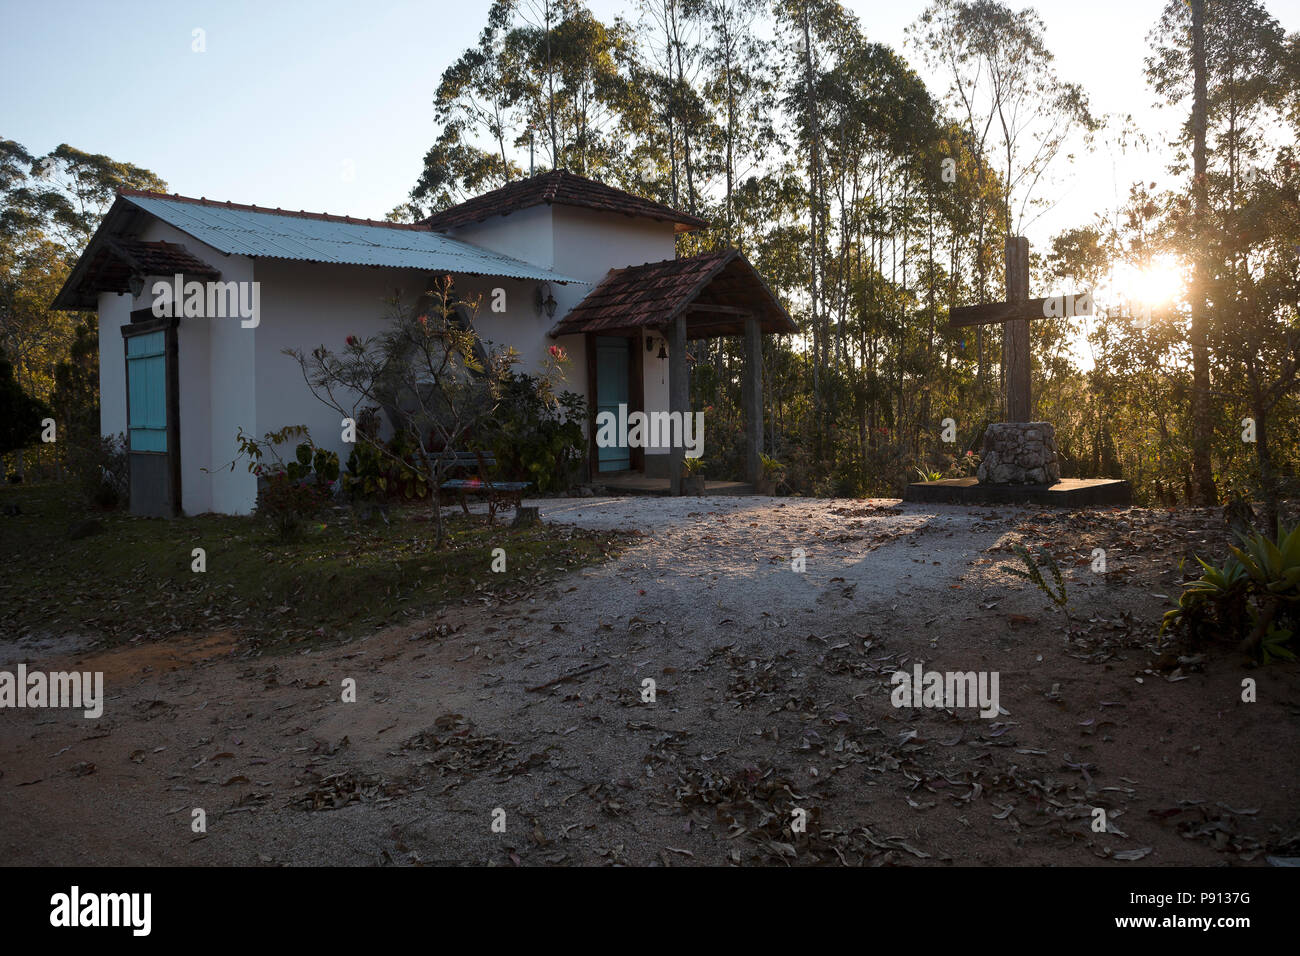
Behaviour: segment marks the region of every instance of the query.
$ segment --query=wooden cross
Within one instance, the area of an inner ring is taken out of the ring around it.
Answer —
[[[1029,243],[1026,237],[1008,237],[1006,241],[1006,301],[951,309],[949,324],[952,328],[998,324],[1003,324],[1003,361],[1007,420],[1011,422],[1032,421],[1032,401],[1030,381],[1030,357],[1029,320],[1091,315],[1093,311],[1091,294],[1083,294],[1030,299],[1028,295],[1029,275]]]

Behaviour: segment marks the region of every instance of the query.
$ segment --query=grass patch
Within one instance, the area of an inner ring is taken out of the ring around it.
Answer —
[[[5,555],[5,572],[0,578],[0,604],[5,610],[0,632],[11,638],[31,632],[78,632],[100,637],[107,643],[231,629],[252,646],[267,648],[338,640],[428,614],[451,604],[485,599],[511,600],[566,572],[602,561],[620,552],[627,536],[546,525],[514,530],[500,520],[490,527],[483,516],[448,516],[446,548],[437,552],[428,507],[391,509],[388,522],[360,523],[349,513],[330,513],[307,525],[299,540],[281,544],[256,517],[212,515],[171,520],[87,512],[68,483],[0,488],[0,506],[19,505],[20,516],[0,515],[0,554]],[[103,523],[102,533],[71,541],[69,528],[90,516]],[[507,553],[507,573],[491,573],[492,549],[500,547]],[[206,551],[206,573],[191,570],[195,547]]]

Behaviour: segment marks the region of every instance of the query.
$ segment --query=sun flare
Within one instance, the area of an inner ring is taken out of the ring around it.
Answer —
[[[1152,258],[1145,266],[1123,264],[1115,269],[1110,284],[1113,292],[1129,301],[1149,305],[1156,305],[1168,303],[1179,298],[1183,292],[1186,284],[1181,263],[1173,256],[1164,255]]]

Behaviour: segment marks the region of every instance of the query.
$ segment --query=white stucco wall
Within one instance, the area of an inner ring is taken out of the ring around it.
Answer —
[[[336,451],[344,463],[352,447],[342,442],[340,415],[310,393],[295,359],[283,354],[285,347],[309,352],[319,344],[337,352],[343,349],[348,334],[365,338],[382,332],[392,313],[387,300],[397,295],[407,307],[414,306],[425,288],[426,272],[264,259],[257,263],[258,278],[262,285],[262,319],[255,336],[256,431],[259,436],[287,425],[306,424],[316,445]],[[474,322],[480,338],[495,346],[513,346],[521,355],[516,370],[536,375],[553,340],[546,335],[554,320],[535,310],[535,282],[480,276],[457,276],[455,290],[462,300],[479,303]],[[584,375],[571,375],[561,387],[585,393]],[[493,312],[494,290],[504,289],[505,312]],[[364,404],[358,395],[357,411]]]
[[[98,295],[98,315],[100,359],[100,380],[99,389],[101,434],[107,436],[125,433],[127,429],[127,403],[124,342],[119,329],[129,323],[133,302],[131,295],[106,292]]]
[[[654,220],[634,218],[620,214],[556,205],[552,210],[554,254],[552,269],[557,273],[592,282],[599,282],[612,269],[675,258],[675,236],[673,224]]]
[[[505,216],[495,216],[483,222],[470,224],[447,232],[449,237],[477,245],[547,269],[553,269],[554,245],[551,207],[543,205],[526,208]]]
[[[669,409],[668,359],[658,359],[661,337],[657,331],[642,330],[639,348],[645,350],[645,340],[649,338],[653,339],[653,350],[643,351],[644,359],[644,408],[648,411]],[[669,455],[670,449],[648,448],[644,450],[647,456],[656,455]]]
[[[335,353],[344,351],[349,334],[368,339],[383,330],[390,312],[386,300],[396,295],[409,304],[415,302],[424,280],[418,272],[359,266],[329,265],[289,260],[261,259],[257,266],[261,291],[262,319],[255,333],[256,432],[258,437],[289,425],[307,425],[315,444],[338,452],[343,463],[351,449],[341,441],[341,416],[312,394],[295,359],[282,353],[288,347],[308,354],[319,345]],[[292,447],[285,447],[280,453],[292,455]],[[358,396],[356,411],[363,405]]]
[[[675,258],[675,234],[673,224],[649,219],[636,219],[619,214],[556,205],[553,209],[554,271],[597,284],[613,269]],[[633,347],[640,349],[643,362],[643,408],[648,411],[668,409],[667,362],[657,359],[658,347],[652,352],[645,352],[645,334],[643,330],[634,340]],[[646,455],[658,454],[659,450],[646,448]],[[581,340],[579,336],[568,336],[569,340]],[[572,350],[577,351],[583,346],[574,344]],[[585,355],[581,368],[585,369]]]

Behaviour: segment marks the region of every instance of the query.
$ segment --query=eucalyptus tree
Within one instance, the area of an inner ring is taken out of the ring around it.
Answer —
[[[166,183],[148,169],[62,144],[44,156],[33,154],[16,141],[0,139],[0,346],[11,358],[15,381],[27,393],[42,401],[51,397],[57,369],[68,353],[78,324],[75,315],[50,311],[49,304],[121,187],[165,191]],[[25,467],[21,448],[15,461],[20,475]]]
[[[1236,209],[1255,175],[1254,165],[1276,125],[1297,108],[1294,39],[1290,47],[1280,25],[1257,0],[1169,0],[1150,38],[1155,50],[1145,63],[1149,83],[1164,103],[1188,109],[1172,171],[1187,174],[1190,151],[1190,199],[1184,216],[1174,221],[1193,264],[1189,337],[1193,365],[1192,416],[1193,468],[1197,498],[1205,505],[1217,499],[1211,456],[1213,400],[1210,351],[1216,319],[1234,304],[1210,299],[1216,271],[1247,266],[1239,257],[1234,267],[1223,261],[1224,247],[1214,250],[1214,222],[1224,211]]]
[[[712,118],[702,89],[705,78],[703,59],[706,6],[703,0],[640,0],[639,54],[640,74],[652,99],[657,122],[662,128],[662,146],[666,148],[665,164],[668,175],[667,201],[697,215],[703,189],[700,167],[711,136]]]
[[[519,67],[519,101],[529,125],[539,132],[553,168],[565,167],[583,175],[599,177],[618,173],[627,151],[618,134],[619,111],[627,97],[631,28],[619,18],[607,25],[595,17],[580,0],[519,0],[516,9],[518,22],[509,35],[508,46]]]
[[[392,214],[399,219],[448,206],[522,176],[529,167],[570,168],[581,174],[616,178],[626,149],[615,129],[628,95],[626,65],[629,30],[620,20],[608,25],[598,21],[579,0],[493,0],[477,42],[443,72],[434,97],[434,117],[438,135],[424,159],[424,168],[411,193],[409,207],[400,207]]]
[[[520,70],[511,57],[507,42],[513,20],[516,0],[493,0],[477,44],[464,52],[442,75],[434,95],[434,119],[441,132],[425,158],[424,168],[411,196],[419,212],[444,208],[473,195],[505,184],[523,172],[513,154],[523,126],[519,108],[521,96]],[[492,143],[494,150],[486,150],[479,143]]]
[[[777,78],[769,63],[771,43],[756,29],[766,14],[767,0],[702,0],[701,14],[705,29],[702,57],[708,73],[705,85],[706,94],[716,113],[715,125],[720,129],[722,144],[720,162],[723,181],[723,193],[720,205],[724,240],[729,244],[743,241],[735,215],[735,195],[738,183],[761,171],[768,153],[775,147],[777,138],[772,107],[775,99]]]

